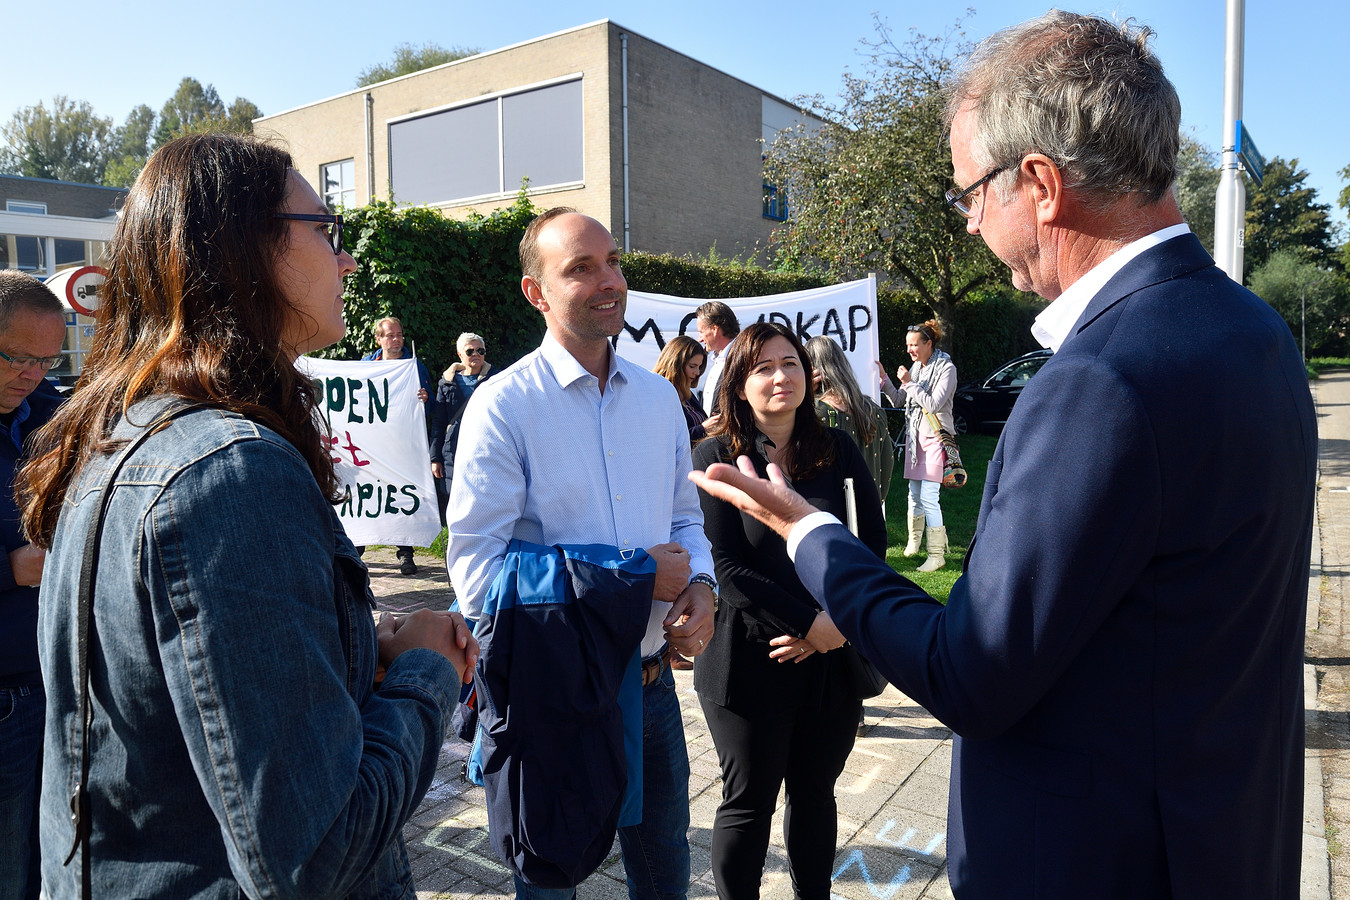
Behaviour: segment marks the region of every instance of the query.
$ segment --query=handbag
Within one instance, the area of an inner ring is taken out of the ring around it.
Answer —
[[[959,446],[954,436],[943,427],[931,411],[924,409],[923,413],[928,423],[938,437],[943,447],[945,459],[943,472],[942,485],[949,488],[959,488],[965,485],[968,479],[967,473],[962,464]]]
[[[851,694],[857,699],[864,700],[876,697],[884,691],[889,683],[876,667],[850,644],[846,644],[834,651],[841,654],[843,671]]]

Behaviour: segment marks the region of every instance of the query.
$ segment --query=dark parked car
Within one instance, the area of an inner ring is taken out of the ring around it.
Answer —
[[[958,387],[954,400],[953,410],[955,429],[958,434],[975,432],[1000,433],[1014,405],[1024,386],[1052,355],[1051,351],[1043,349],[1025,354],[1005,363],[981,381],[970,382]]]

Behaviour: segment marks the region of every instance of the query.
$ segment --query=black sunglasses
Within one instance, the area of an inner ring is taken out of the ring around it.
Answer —
[[[468,347],[470,348],[465,348],[463,352],[467,355],[478,355],[480,356],[485,354],[485,349],[481,348],[476,348]]]
[[[926,325],[912,325],[907,328],[907,332],[912,332],[919,333],[924,338],[926,342],[932,343],[934,340],[934,336],[931,330]]]
[[[274,218],[325,223],[329,226],[326,230],[326,236],[335,254],[341,253],[342,247],[343,217],[339,214],[313,214],[273,213]]]

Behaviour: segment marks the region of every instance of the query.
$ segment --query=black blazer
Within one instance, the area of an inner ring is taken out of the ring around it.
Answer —
[[[700,490],[705,532],[711,544],[720,596],[713,638],[695,663],[694,680],[699,697],[734,710],[749,712],[776,692],[816,689],[841,661],[837,653],[815,654],[801,663],[781,664],[769,658],[770,639],[786,634],[804,638],[821,607],[802,583],[788,558],[784,540],[753,518]],[[843,479],[854,478],[859,531],[870,553],[884,559],[888,536],[878,494],[859,448],[844,431],[829,429],[835,443],[835,461],[816,476],[794,483],[794,487],[817,506],[844,518]],[[728,461],[723,444],[711,438],[694,448],[693,467],[701,470],[716,461]],[[760,454],[751,454],[757,471],[764,476],[767,463]]]
[[[1066,342],[1022,393],[990,464],[976,537],[946,607],[938,606],[835,525],[816,530],[799,547],[796,569],[841,628],[892,681],[956,731],[949,811],[949,872],[956,896],[983,898],[1299,897],[1303,744],[1302,664],[1317,435],[1306,375],[1288,326],[1268,305],[1218,271],[1193,235],[1169,240],[1128,263],[1093,300]]]

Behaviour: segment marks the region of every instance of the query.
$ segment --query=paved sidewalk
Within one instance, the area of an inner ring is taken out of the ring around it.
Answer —
[[[951,732],[893,687],[865,704],[867,734],[859,738],[837,787],[839,811],[839,848],[832,894],[845,900],[933,900],[952,897],[946,878],[946,810],[951,754]],[[510,872],[496,860],[489,844],[482,789],[461,782],[459,773],[469,745],[452,738],[443,747],[434,783],[404,832],[420,898],[511,898],[514,894]],[[692,672],[675,672],[689,748],[692,864],[691,898],[715,898],[709,851],[712,821],[720,798],[720,770],[692,684]],[[365,556],[379,608],[395,612],[447,608],[451,599],[443,562],[419,551],[417,576],[400,576],[392,548],[368,550]],[[793,896],[783,849],[781,799],[770,847],[762,893],[763,900],[787,900]],[[578,889],[581,900],[627,900],[617,842],[609,860]]]

